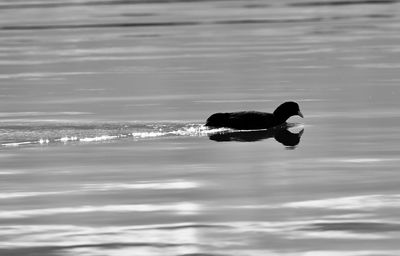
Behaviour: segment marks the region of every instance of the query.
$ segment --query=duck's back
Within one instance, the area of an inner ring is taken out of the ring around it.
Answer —
[[[275,126],[275,122],[273,114],[255,111],[241,111],[243,112],[220,113],[216,113],[212,115],[207,119],[206,126],[213,127],[225,127],[244,130],[257,129],[266,129]]]

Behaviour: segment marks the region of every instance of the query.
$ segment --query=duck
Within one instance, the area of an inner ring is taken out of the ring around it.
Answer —
[[[300,110],[298,103],[292,101],[288,101],[283,103],[277,107],[273,113],[262,112],[256,111],[245,111],[222,113],[216,113],[211,115],[206,121],[205,126],[212,128],[230,128],[240,130],[250,130],[267,129],[286,124],[286,120],[293,116],[300,116],[301,118],[305,118]]]

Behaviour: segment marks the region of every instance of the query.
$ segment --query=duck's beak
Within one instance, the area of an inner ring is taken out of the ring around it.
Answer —
[[[299,116],[303,118],[304,118],[304,117],[300,110],[299,109],[298,114]]]

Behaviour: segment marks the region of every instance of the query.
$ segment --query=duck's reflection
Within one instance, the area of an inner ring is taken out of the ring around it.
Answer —
[[[247,131],[228,132],[224,133],[220,133],[209,135],[210,140],[221,142],[233,141],[246,142],[253,142],[263,140],[270,138],[275,138],[275,140],[288,147],[293,147],[299,144],[302,135],[304,131],[304,129],[297,133],[293,133],[287,129],[290,127],[281,127],[267,130]]]

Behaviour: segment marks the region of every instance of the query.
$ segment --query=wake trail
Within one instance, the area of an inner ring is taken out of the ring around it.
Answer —
[[[169,123],[164,123],[73,123],[69,124],[63,123],[26,123],[4,124],[0,124],[0,145],[3,147],[13,147],[31,145],[46,145],[58,143],[85,143],[102,142],[125,139],[140,140],[146,139],[183,136],[187,137],[192,136],[197,136],[199,137],[231,130],[224,128],[212,129],[198,123]]]

